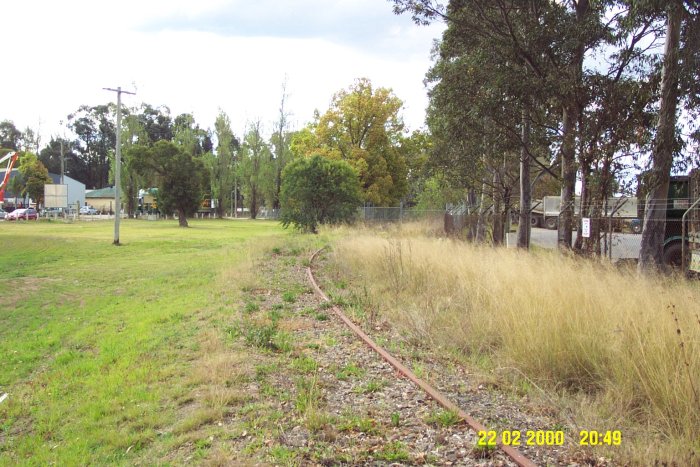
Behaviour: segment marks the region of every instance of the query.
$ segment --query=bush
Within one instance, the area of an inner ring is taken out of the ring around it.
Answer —
[[[286,227],[291,225],[300,230],[316,233],[319,224],[330,224],[349,223],[354,219],[357,209],[362,203],[358,176],[347,162],[329,160],[317,155],[310,158],[299,159],[289,164],[284,170],[282,176],[281,201],[281,222]]]

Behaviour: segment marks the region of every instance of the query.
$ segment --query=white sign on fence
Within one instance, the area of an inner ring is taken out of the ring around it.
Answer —
[[[68,202],[67,185],[63,184],[46,184],[44,187],[44,206],[48,208],[68,208]]]
[[[582,237],[585,238],[590,238],[590,228],[591,226],[590,222],[590,218],[582,218]]]

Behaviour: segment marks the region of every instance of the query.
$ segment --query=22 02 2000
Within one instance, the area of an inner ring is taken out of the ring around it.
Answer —
[[[518,446],[522,445],[531,446],[560,446],[564,444],[565,438],[564,431],[532,430],[525,431],[524,437],[521,431],[514,430],[498,432],[493,430],[487,431],[478,431],[478,446],[494,446],[500,441],[501,444],[508,446]]]

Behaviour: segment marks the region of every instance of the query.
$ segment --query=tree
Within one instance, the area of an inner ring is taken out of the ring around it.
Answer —
[[[8,120],[3,120],[0,124],[0,148],[15,150],[15,151],[19,150],[20,143],[22,139],[22,133],[17,129],[12,121]]]
[[[239,178],[241,183],[244,200],[249,210],[252,219],[256,219],[259,208],[262,204],[266,185],[272,182],[268,168],[270,167],[271,154],[270,149],[263,137],[261,131],[261,123],[258,120],[250,125],[244,137],[240,155]]]
[[[282,86],[282,93],[278,119],[275,123],[274,131],[270,142],[273,149],[272,155],[273,157],[271,168],[273,172],[274,183],[270,185],[266,198],[269,206],[275,209],[279,209],[280,205],[280,195],[282,178],[281,173],[291,157],[291,151],[290,147],[292,135],[287,131],[289,115],[285,107],[287,98],[285,81]]]
[[[223,217],[225,210],[225,204],[234,188],[236,154],[239,148],[240,144],[232,132],[230,120],[226,113],[220,110],[215,122],[215,132],[217,140],[216,153],[205,153],[205,164],[209,171],[209,175],[211,191],[211,197],[217,201],[216,204],[217,216]]]
[[[357,174],[346,161],[334,161],[317,155],[310,158],[298,159],[290,163],[283,171],[281,197],[281,222],[286,227],[293,224],[295,228],[316,234],[319,224],[335,224],[351,222],[362,202],[359,180]]]
[[[191,156],[188,151],[171,142],[162,140],[155,143],[152,147],[140,146],[131,149],[135,166],[140,173],[145,175],[151,172],[156,174],[158,189],[158,197],[159,209],[165,213],[177,212],[180,227],[188,227],[187,217],[193,215],[198,209],[202,193],[204,167],[201,161]]]
[[[24,185],[21,193],[30,197],[38,205],[44,202],[44,185],[52,183],[52,179],[48,176],[48,171],[44,165],[40,162],[35,154],[31,153],[24,153],[20,159],[18,169],[24,181]]]
[[[81,162],[81,171],[77,171],[71,175],[90,188],[102,188],[108,185],[110,168],[110,153],[116,145],[116,132],[115,123],[116,104],[90,106],[82,106],[74,113],[68,116],[68,126],[77,136],[75,149]]]
[[[375,205],[388,206],[397,205],[407,190],[405,158],[401,151],[400,141],[404,125],[399,113],[403,104],[393,93],[391,89],[383,88],[374,88],[369,79],[359,79],[346,90],[342,90],[334,96],[330,109],[320,117],[314,130],[320,147],[313,149],[311,154],[319,154],[331,159],[347,161],[359,174],[364,201]]]
[[[661,97],[656,136],[652,156],[652,166],[649,177],[650,182],[648,191],[638,267],[641,272],[658,268],[662,264],[667,202],[674,151],[676,144],[676,133],[677,111],[679,98],[681,33],[683,14],[688,12],[684,10],[682,1],[669,1],[666,7],[666,33],[661,86]]]

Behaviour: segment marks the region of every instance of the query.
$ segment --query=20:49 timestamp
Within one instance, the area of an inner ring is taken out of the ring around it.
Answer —
[[[622,442],[622,434],[620,430],[609,431],[611,430],[606,431],[584,430],[579,431],[579,445],[584,446],[599,446],[603,445],[612,446],[619,446]]]

